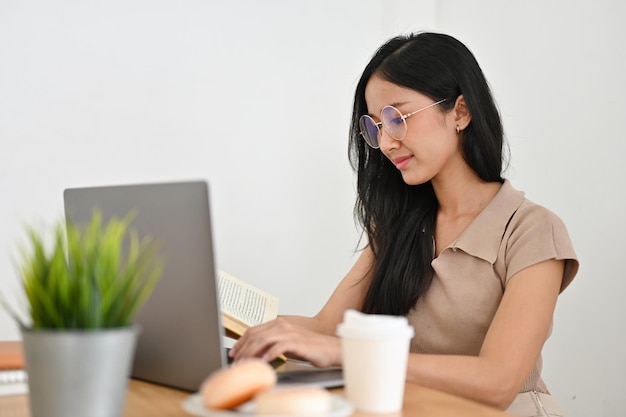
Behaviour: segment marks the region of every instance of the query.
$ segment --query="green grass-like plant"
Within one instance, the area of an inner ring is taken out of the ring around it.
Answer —
[[[42,236],[28,228],[30,250],[23,250],[20,268],[21,282],[27,301],[31,323],[23,322],[4,299],[0,300],[12,317],[25,329],[95,329],[130,326],[136,313],[150,295],[162,273],[163,263],[158,253],[159,245],[148,236],[140,239],[136,231],[130,227],[132,214],[123,219],[114,218],[104,225],[101,212],[95,209],[91,222],[83,230],[70,223],[61,222],[55,227],[51,251],[47,254]]]

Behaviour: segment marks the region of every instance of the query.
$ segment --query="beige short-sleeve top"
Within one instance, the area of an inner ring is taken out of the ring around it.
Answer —
[[[425,295],[420,298],[408,317],[415,330],[415,336],[411,344],[411,352],[443,354],[478,355],[487,331],[498,307],[509,279],[523,269],[543,261],[553,259],[566,261],[561,291],[567,287],[577,273],[578,261],[566,228],[560,218],[547,209],[526,199],[523,192],[514,189],[507,179],[494,198],[452,244],[443,250],[432,262],[434,274],[432,283]],[[548,392],[540,376],[541,356],[521,392],[532,390]]]

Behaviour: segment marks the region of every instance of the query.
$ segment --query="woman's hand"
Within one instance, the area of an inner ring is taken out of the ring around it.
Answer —
[[[287,356],[305,360],[318,367],[341,366],[342,362],[340,340],[333,334],[347,309],[361,309],[370,281],[374,255],[369,248],[365,248],[357,261],[335,290],[320,312],[313,317],[293,316],[280,316],[276,319],[267,323],[248,329],[231,350],[229,356],[235,360],[248,357],[258,357],[270,361],[283,354]]]
[[[313,365],[319,367],[337,366],[341,365],[341,351],[339,338],[316,332],[294,323],[287,317],[279,317],[273,321],[248,329],[231,350],[229,355],[236,360],[248,357],[260,357],[267,361],[271,361],[282,354],[309,362]]]

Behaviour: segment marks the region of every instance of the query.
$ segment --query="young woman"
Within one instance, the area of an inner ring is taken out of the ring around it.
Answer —
[[[528,200],[503,177],[503,132],[500,117],[484,75],[470,51],[461,42],[444,34],[424,33],[392,38],[377,51],[365,69],[356,89],[349,146],[352,165],[357,175],[358,198],[354,209],[367,237],[367,244],[357,261],[319,313],[313,317],[282,316],[271,322],[248,330],[230,353],[236,359],[253,356],[270,360],[282,353],[305,359],[318,366],[341,365],[340,343],[334,332],[346,309],[356,309],[368,313],[406,316],[415,329],[407,372],[407,380],[486,403],[521,416],[564,415],[541,378],[541,348],[549,335],[558,294],[568,286],[578,270],[578,262],[564,224],[554,213]]]

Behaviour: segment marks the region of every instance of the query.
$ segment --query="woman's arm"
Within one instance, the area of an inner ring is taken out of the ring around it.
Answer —
[[[339,340],[335,335],[336,328],[343,318],[343,312],[348,309],[360,309],[371,280],[371,266],[373,262],[373,255],[370,249],[366,247],[352,268],[340,283],[322,309],[313,317],[291,316],[282,316],[270,322],[248,329],[232,349],[230,353],[231,357],[238,359],[249,357],[262,357],[267,360],[271,360],[282,354],[293,356],[306,360],[317,366],[341,365],[341,353]]]
[[[407,379],[416,383],[438,389],[469,398],[504,409],[508,407],[518,393],[536,363],[551,326],[553,315],[563,276],[564,261],[549,260],[529,267],[514,275],[509,281],[495,316],[490,326],[478,356],[434,355],[410,354]]]

